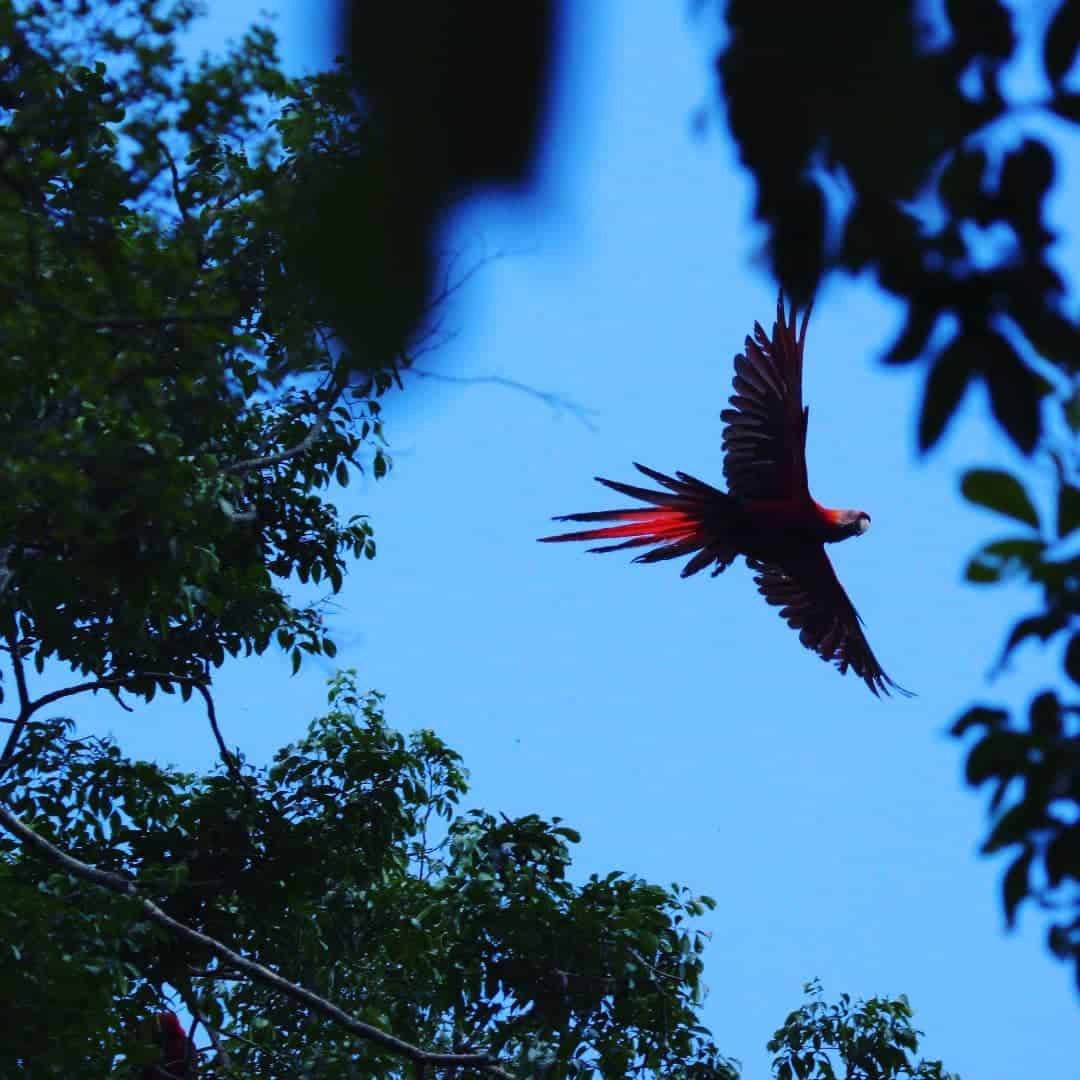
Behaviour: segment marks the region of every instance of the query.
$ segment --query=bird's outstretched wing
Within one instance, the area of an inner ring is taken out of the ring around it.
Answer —
[[[861,619],[842,586],[822,544],[792,553],[783,566],[748,559],[748,564],[755,573],[755,583],[769,604],[780,607],[780,614],[791,627],[798,630],[801,643],[845,673],[849,667],[862,679],[876,696],[893,690],[904,696],[913,696],[887,676],[876,659],[863,632]]]
[[[735,356],[734,394],[729,400],[733,407],[720,413],[723,421],[724,474],[731,494],[750,499],[800,500],[809,498],[805,449],[808,412],[802,404],[803,351],[810,307],[804,312],[798,335],[795,331],[795,308],[787,320],[781,292],[771,340],[758,322],[754,326],[754,337],[746,337],[745,353]]]

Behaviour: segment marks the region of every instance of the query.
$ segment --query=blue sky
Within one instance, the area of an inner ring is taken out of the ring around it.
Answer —
[[[958,480],[964,466],[1016,463],[992,431],[982,390],[973,391],[941,448],[926,462],[914,453],[920,377],[876,363],[900,324],[900,309],[865,280],[831,279],[821,291],[809,331],[805,373],[812,492],[823,504],[867,509],[873,529],[830,552],[886,672],[920,696],[883,702],[814,657],[757,594],[744,566],[682,582],[675,565],[631,566],[627,555],[592,556],[573,546],[538,546],[551,515],[619,505],[591,476],[633,480],[632,460],[721,483],[720,413],[730,392],[732,358],[756,319],[771,325],[777,289],[756,254],[762,238],[750,218],[752,187],[721,124],[694,138],[691,114],[709,95],[708,37],[677,2],[595,0],[572,11],[540,191],[526,202],[478,198],[456,217],[446,242],[468,262],[498,254],[464,289],[449,315],[457,336],[424,364],[453,377],[497,376],[561,395],[590,412],[590,423],[505,386],[424,380],[385,407],[394,468],[385,481],[355,480],[340,499],[343,511],[372,516],[379,554],[347,579],[336,622],[340,664],[358,668],[361,683],[386,692],[388,719],[401,730],[430,726],[463,754],[472,775],[471,804],[512,814],[560,815],[584,833],[575,861],[581,875],[617,868],[712,895],[705,1020],[750,1080],[770,1075],[764,1044],[816,975],[830,996],[908,993],[927,1052],[969,1080],[1074,1076],[1076,1003],[1068,972],[1045,952],[1043,924],[1032,911],[1006,936],[999,902],[1001,865],[975,855],[986,828],[984,801],[961,785],[962,748],[944,735],[950,720],[977,697],[1019,703],[1060,669],[1057,655],[1024,652],[1014,672],[988,688],[985,676],[1008,625],[1036,601],[1018,588],[981,591],[961,582],[962,565],[977,544],[1009,530],[959,499]],[[219,714],[228,739],[262,761],[324,710],[327,666],[311,665],[293,679],[283,658],[266,657],[226,667],[217,679]],[[211,765],[215,748],[196,704],[161,703],[130,718],[99,700],[76,716],[117,735],[129,752],[196,767]],[[284,57],[292,70],[315,67],[330,48],[324,3],[277,0]],[[213,47],[243,31],[265,0],[215,0],[196,45]],[[1076,218],[1076,194],[1058,192],[1058,219]]]

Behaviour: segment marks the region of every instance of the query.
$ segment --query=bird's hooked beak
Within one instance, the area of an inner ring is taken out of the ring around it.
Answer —
[[[864,512],[860,512],[856,520],[856,535],[861,535],[869,530],[871,522],[870,516]]]

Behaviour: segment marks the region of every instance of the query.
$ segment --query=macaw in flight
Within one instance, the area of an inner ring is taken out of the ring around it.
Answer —
[[[756,322],[753,337],[746,337],[745,354],[736,355],[731,408],[722,411],[725,493],[681,471],[673,478],[636,463],[635,468],[666,490],[652,490],[596,477],[606,487],[650,505],[645,507],[565,515],[555,521],[618,523],[540,539],[544,542],[617,540],[588,550],[602,552],[639,547],[652,548],[633,561],[646,563],[691,556],[681,572],[684,578],[712,565],[715,577],[742,554],[762,595],[799,634],[801,643],[845,674],[850,667],[876,696],[891,690],[911,697],[882,670],[863,633],[862,621],[838,579],[823,545],[866,533],[872,521],[866,511],[825,509],[809,493],[805,452],[809,409],[802,402],[803,353],[810,308],[805,311],[796,336],[794,308],[786,319],[782,292],[771,339]]]

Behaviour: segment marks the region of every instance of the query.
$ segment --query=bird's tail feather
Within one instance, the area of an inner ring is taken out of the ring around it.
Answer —
[[[619,542],[589,548],[593,552],[607,552],[650,545],[654,549],[638,556],[634,561],[648,563],[693,555],[681,573],[686,577],[715,562],[714,576],[734,560],[737,550],[730,537],[717,528],[717,523],[723,516],[724,504],[731,502],[731,497],[681,471],[673,478],[636,463],[638,470],[668,490],[655,491],[597,477],[598,482],[615,491],[650,504],[651,507],[581,513],[556,517],[555,521],[592,522],[616,522],[612,525],[542,538],[542,542],[614,540]]]

